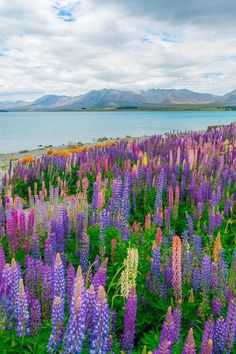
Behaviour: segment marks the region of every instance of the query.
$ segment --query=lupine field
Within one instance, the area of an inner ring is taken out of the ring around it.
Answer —
[[[0,213],[0,353],[156,353],[182,353],[187,354],[236,353],[235,341],[236,327],[236,155],[236,123],[224,127],[211,129],[206,132],[194,132],[176,133],[133,140],[122,140],[68,150],[52,151],[38,159],[28,156],[9,168],[2,182]]]

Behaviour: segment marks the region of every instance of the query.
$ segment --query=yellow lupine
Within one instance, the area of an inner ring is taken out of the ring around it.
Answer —
[[[222,249],[221,239],[220,234],[220,232],[218,232],[216,239],[214,243],[214,244],[213,252],[214,262],[218,262],[218,253],[220,249]]]
[[[121,286],[121,295],[127,298],[132,285],[135,285],[136,278],[137,274],[138,264],[138,250],[135,248],[128,248],[127,253],[127,257],[124,261],[124,269],[121,274],[120,282]]]
[[[144,153],[144,155],[142,159],[142,162],[143,166],[147,166],[148,161],[146,153]]]

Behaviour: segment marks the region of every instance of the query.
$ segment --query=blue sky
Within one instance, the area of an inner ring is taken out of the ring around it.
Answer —
[[[161,88],[188,88],[197,91],[224,94],[236,88],[236,25],[235,18],[236,4],[234,0],[194,0],[170,1],[150,0],[37,0],[0,0],[0,101],[21,99],[30,100],[47,93],[74,95],[82,94],[92,89],[111,88],[137,90],[154,87]]]

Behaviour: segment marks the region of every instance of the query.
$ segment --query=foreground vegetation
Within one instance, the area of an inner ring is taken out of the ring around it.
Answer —
[[[204,132],[183,133],[149,137],[142,140],[108,142],[88,147],[75,147],[69,150],[51,151],[40,158],[25,157],[10,169],[3,179],[0,212],[0,353],[149,353],[235,353],[236,311],[236,254],[235,245],[236,225],[235,221],[236,193],[236,123]]]

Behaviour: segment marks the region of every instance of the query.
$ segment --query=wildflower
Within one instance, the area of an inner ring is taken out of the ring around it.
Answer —
[[[50,336],[48,345],[47,349],[49,353],[52,353],[56,351],[60,346],[62,339],[63,335],[64,311],[64,305],[63,300],[59,297],[56,296],[53,301],[52,308],[52,331]]]
[[[173,237],[172,256],[172,266],[173,278],[172,282],[174,290],[176,302],[177,301],[182,299],[182,284],[181,265],[181,240],[179,236],[175,236]]]
[[[136,312],[137,308],[137,299],[135,287],[133,284],[128,295],[126,302],[125,312],[124,327],[124,332],[121,341],[121,349],[127,351],[127,353],[131,353],[133,348],[134,343],[135,331]]]

